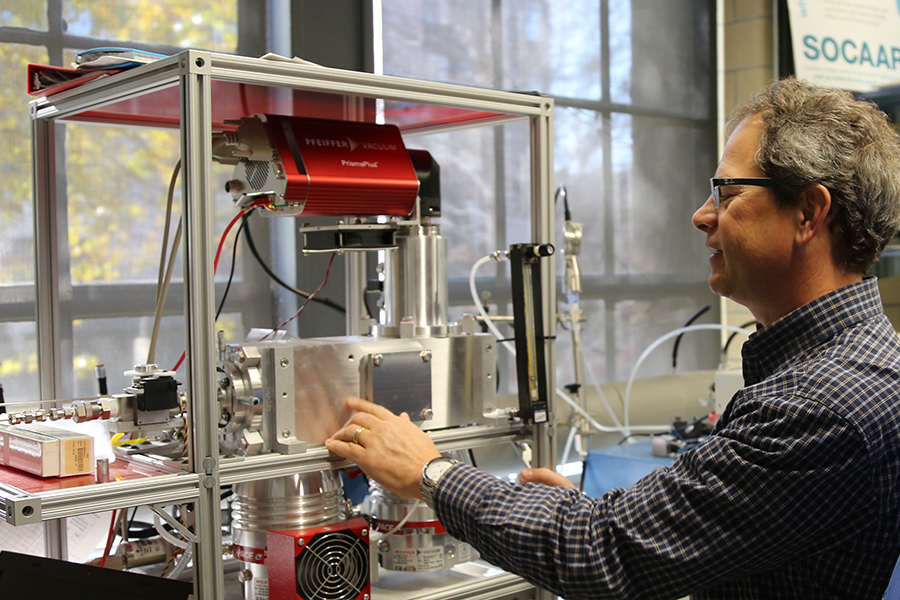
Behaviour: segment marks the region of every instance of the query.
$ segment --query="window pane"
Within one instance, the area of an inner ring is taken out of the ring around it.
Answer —
[[[97,364],[105,364],[109,393],[120,393],[131,382],[123,373],[136,365],[146,363],[153,323],[153,317],[136,318],[90,319],[73,321],[73,364],[75,381],[72,394],[76,397],[88,397],[98,394],[98,388],[94,369]],[[162,368],[169,369],[175,364],[184,348],[185,338],[182,317],[164,317],[160,327],[155,362]]]
[[[153,317],[88,319],[73,321],[73,339],[74,397],[90,397],[98,393],[94,367],[99,364],[105,364],[109,393],[121,393],[122,389],[131,383],[131,379],[124,376],[124,372],[147,362],[150,341],[153,325]],[[162,318],[154,362],[164,369],[171,369],[185,350],[185,335],[183,318],[174,316]],[[230,342],[242,340],[244,336],[243,325],[239,314],[224,314],[217,323],[217,328],[226,331],[226,339]],[[178,372],[185,373],[183,364]]]
[[[47,0],[5,0],[0,10],[0,26],[24,28],[41,31],[48,30],[47,7]]]
[[[690,224],[693,213],[705,199],[702,182],[707,168],[715,163],[709,131],[666,119],[613,115],[613,159],[615,174],[615,232],[616,272],[620,274],[655,273],[672,273],[691,274],[699,282],[707,272],[705,237]]]
[[[531,241],[531,183],[530,178],[531,168],[530,145],[531,141],[529,128],[526,123],[522,122],[503,126],[504,162],[502,171],[505,181],[503,204],[506,217],[506,232],[503,240],[498,238],[499,249],[504,249],[511,244]]]
[[[72,283],[119,282],[157,282],[161,247],[165,222],[167,192],[172,172],[179,156],[178,132],[143,128],[122,128],[96,125],[68,124],[66,130],[70,261]],[[217,243],[228,223],[237,213],[228,194],[224,192],[224,182],[231,178],[232,167],[213,164],[214,215],[214,236]],[[180,176],[174,192],[175,202],[169,236],[170,248],[181,212],[182,181]],[[231,262],[231,245],[226,241],[216,279],[226,281]],[[176,259],[173,281],[181,279],[183,260]],[[178,254],[183,257],[183,245]]]
[[[0,385],[2,385],[6,402],[27,402],[36,401],[40,398],[36,347],[36,328],[34,322],[20,322],[16,323],[0,323],[0,345],[3,349],[0,359]],[[21,408],[11,406],[7,412],[13,412]]]
[[[586,300],[579,303],[586,319],[582,324],[582,349],[585,372],[585,383],[589,386],[593,383],[608,382],[606,358],[606,303],[602,300]],[[575,382],[574,355],[573,350],[572,335],[570,331],[561,327],[557,331],[557,385],[561,388]],[[564,306],[560,303],[559,311],[564,311]],[[564,414],[569,409],[563,408]]]
[[[479,128],[417,137],[407,140],[407,147],[428,150],[440,166],[442,206],[442,215],[437,221],[441,229],[441,235],[446,238],[448,249],[448,271],[451,276],[467,277],[472,264],[479,258],[496,250],[495,205],[494,172],[482,166],[494,163],[494,136],[492,128]]]
[[[5,227],[0,240],[0,284],[32,283],[34,277],[31,124],[28,102],[30,98],[25,92],[26,70],[28,62],[47,63],[47,50],[41,47],[12,44],[0,44],[0,80],[10,83],[0,87],[0,137],[3,141],[4,151],[0,156],[0,172],[3,184],[0,188],[0,223],[15,225]]]
[[[431,80],[487,87],[494,87],[496,77],[491,50],[491,2],[487,0],[462,2],[458,0],[404,0],[384,3],[382,17],[384,34],[384,73]]]
[[[681,0],[658,2],[654,0],[632,0],[631,5],[632,32],[630,50],[623,46],[623,54],[630,54],[631,61],[620,60],[614,55],[613,65],[628,64],[631,100],[635,105],[671,111],[703,119],[710,116],[714,100],[710,87],[713,54],[710,50],[712,34],[709,15],[709,3]]]
[[[233,53],[237,47],[237,0],[170,0],[164,3],[153,0],[64,0],[63,5],[64,26],[68,34],[110,40],[134,41],[171,46],[198,48]]]
[[[385,73],[508,89],[535,90],[558,97],[554,120],[554,169],[557,185],[566,185],[573,220],[585,227],[579,263],[586,281],[581,300],[589,320],[584,338],[586,366],[603,382],[625,379],[641,351],[656,337],[679,326],[703,304],[715,300],[706,287],[707,271],[703,238],[691,225],[691,215],[707,193],[705,179],[716,164],[711,14],[713,2],[630,0],[607,2],[600,0],[497,0],[468,3],[470,14],[450,0],[382,0]],[[493,219],[496,241],[508,244],[530,237],[528,133],[505,125],[502,137],[493,139],[494,153],[473,154],[478,160],[467,173],[493,208],[479,211],[477,231],[488,233]],[[678,368],[718,363],[716,334],[699,334],[697,347],[683,348]],[[563,329],[558,332],[559,384],[572,380],[571,342]],[[641,378],[671,372],[671,358],[660,355],[638,373]],[[483,252],[468,252],[453,269],[461,275]],[[558,205],[556,241],[561,250],[563,245],[563,207]],[[492,57],[481,71],[458,56]],[[504,184],[491,191],[487,171]],[[559,251],[557,276],[564,275],[563,256]],[[595,100],[618,102],[615,112]],[[603,81],[609,81],[609,96],[601,98]],[[481,280],[497,269],[484,266]],[[445,215],[452,213],[452,202],[445,202]],[[509,313],[509,306],[499,306],[498,313]],[[641,116],[629,115],[631,105]],[[609,40],[599,37],[608,28]],[[643,116],[652,110],[659,116]]]
[[[632,65],[632,2],[611,2],[609,10],[610,47],[610,85],[611,101],[631,105]]]
[[[611,320],[615,329],[616,350],[615,355],[616,364],[615,381],[626,381],[639,357],[656,339],[680,327],[699,309],[714,298],[710,295],[702,294],[697,297],[681,296],[662,296],[657,299],[645,301],[622,301],[615,305],[615,319]],[[677,357],[677,372],[683,372],[706,368],[717,362],[719,333],[715,331],[688,332],[682,339]],[[672,374],[672,353],[674,346],[674,338],[660,346],[644,360],[636,375],[638,379]]]
[[[577,0],[564,2],[557,0],[528,0],[514,3],[503,2],[504,88],[514,90],[534,90],[561,96],[598,99],[600,95],[601,78],[600,73],[600,11],[599,0]]]
[[[594,111],[561,107],[556,107],[554,114],[554,128],[555,132],[554,157],[556,185],[566,187],[568,202],[573,222],[581,223],[583,227],[583,239],[578,260],[582,275],[598,275],[604,272],[605,251],[602,242],[604,235],[604,190],[602,138],[603,125],[601,114]],[[564,222],[564,207],[561,201],[557,207],[557,245],[560,257],[557,269],[563,269],[562,252],[565,246],[563,234]]]

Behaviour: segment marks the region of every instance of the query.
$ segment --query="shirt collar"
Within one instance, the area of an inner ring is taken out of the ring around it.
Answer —
[[[751,385],[788,366],[790,362],[855,324],[882,313],[881,301],[876,278],[872,277],[828,293],[797,309],[766,327],[760,327],[742,347],[743,372],[746,385]]]

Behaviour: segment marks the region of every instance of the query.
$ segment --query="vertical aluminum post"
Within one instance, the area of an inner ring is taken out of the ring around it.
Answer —
[[[554,243],[555,212],[552,199],[554,191],[553,154],[553,100],[545,97],[540,115],[531,118],[531,191],[532,241],[539,243]],[[532,436],[533,465],[553,469],[557,461],[556,443],[554,436],[556,376],[555,371],[556,357],[555,349],[556,313],[555,261],[549,260],[542,272],[544,335],[548,338],[545,342],[545,361],[552,367],[547,369],[548,405],[549,418],[547,424],[533,425]],[[555,600],[556,595],[537,587],[536,600]]]
[[[555,213],[553,203],[554,184],[553,161],[553,100],[545,97],[540,115],[531,118],[531,189],[532,241],[539,243],[553,243],[555,239]],[[533,426],[532,439],[533,465],[553,469],[557,461],[556,443],[554,436],[556,376],[555,372],[556,358],[555,346],[556,324],[556,290],[555,261],[548,259],[542,273],[544,335],[548,338],[545,342],[545,361],[551,367],[547,369],[548,403],[549,418],[547,423]],[[554,600],[555,595],[538,587],[536,600]]]
[[[59,249],[59,237],[56,199],[54,122],[46,119],[36,119],[32,114],[32,125],[35,267],[35,291],[38,362],[41,400],[53,399],[61,396],[60,384],[62,375],[60,348]]]
[[[553,134],[552,125],[553,99],[544,97],[540,115],[531,118],[531,188],[532,242],[554,244],[555,211],[553,205],[554,176],[553,171]],[[533,462],[535,466],[554,468],[556,463],[556,446],[553,437],[554,431],[556,378],[554,368],[547,368],[548,412],[550,416],[546,424],[533,426]],[[544,340],[546,365],[555,365],[556,306],[555,261],[548,260],[542,270],[543,310]]]
[[[367,256],[365,252],[348,252],[344,254],[345,266],[345,302],[346,308],[345,323],[347,335],[366,335],[369,331],[364,331],[361,326],[361,316],[367,311],[364,302],[364,296],[367,285],[366,260]],[[378,318],[377,314],[372,317]]]
[[[194,583],[195,596],[201,600],[218,600],[224,597],[224,580],[221,565],[221,524],[217,430],[218,414],[216,390],[216,355],[214,345],[214,279],[212,245],[213,235],[213,218],[211,184],[211,74],[209,53],[191,50],[183,53],[180,66],[181,90],[181,152],[183,167],[184,214],[185,230],[184,245],[186,362],[190,447],[189,460],[191,470],[199,475],[200,481],[196,526],[196,534],[199,541],[194,547],[195,576]]]
[[[56,154],[54,121],[35,118],[36,105],[32,103],[33,200],[34,208],[35,291],[37,347],[40,399],[48,400],[61,397],[61,385],[62,371],[60,346],[59,251],[59,229],[57,215],[55,165]],[[67,560],[66,524],[63,519],[44,523],[45,553],[47,557]]]

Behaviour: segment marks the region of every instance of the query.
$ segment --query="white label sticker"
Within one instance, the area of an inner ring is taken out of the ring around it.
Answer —
[[[421,571],[440,570],[444,568],[444,551],[443,547],[435,547],[417,551],[417,566]]]
[[[252,581],[254,585],[254,600],[269,600],[269,595],[268,578],[254,578]]]

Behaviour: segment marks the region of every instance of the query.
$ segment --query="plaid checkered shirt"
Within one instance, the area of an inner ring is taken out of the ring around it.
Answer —
[[[455,465],[442,478],[435,495],[436,513],[448,532],[478,549],[484,559],[566,598],[676,598],[767,599],[881,598],[900,550],[900,340],[882,310],[876,280],[868,279],[825,295],[753,334],[742,350],[745,387],[734,396],[707,442],[681,455],[673,466],[658,468],[629,489],[613,489],[596,500],[571,489],[507,483],[467,465]]]

